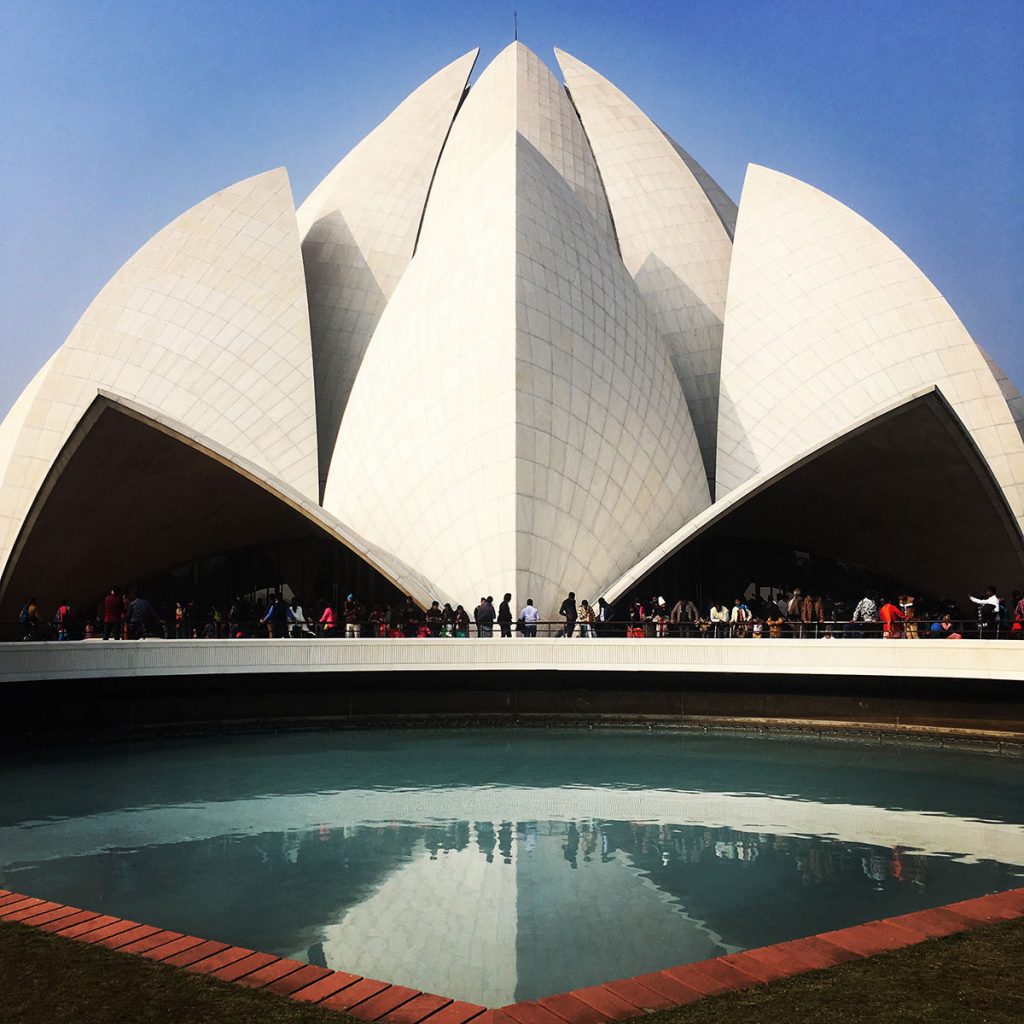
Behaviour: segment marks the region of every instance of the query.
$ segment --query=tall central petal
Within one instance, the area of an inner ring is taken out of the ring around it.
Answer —
[[[404,552],[454,600],[473,603],[482,594],[512,591],[517,604],[530,597],[551,617],[565,588],[595,599],[609,581],[710,502],[696,437],[669,353],[621,260],[595,162],[573,108],[545,65],[516,43],[497,57],[473,88],[456,119],[432,187],[417,250],[372,338],[342,422],[325,494],[325,507],[398,556]]]

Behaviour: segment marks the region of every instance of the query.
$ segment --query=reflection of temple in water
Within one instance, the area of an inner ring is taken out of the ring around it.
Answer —
[[[910,852],[809,837],[780,836],[697,826],[587,820],[564,822],[463,822],[332,827],[210,839],[171,850],[160,846],[74,858],[61,871],[80,902],[159,924],[400,983],[491,1003],[520,999],[718,955],[863,920],[872,900],[884,900],[875,916],[900,913],[978,892],[977,864],[971,881],[963,864]],[[1014,885],[1010,869],[993,864],[982,867],[995,887]],[[153,878],[169,898],[159,916],[152,915]],[[562,953],[574,950],[568,971]],[[62,897],[48,881],[47,895]],[[223,886],[226,870],[236,882]]]
[[[380,734],[266,737],[132,749],[130,769],[117,754],[80,770],[73,764],[9,772],[0,817],[0,884],[55,900],[493,1005],[638,973],[1020,885],[1019,772],[1002,764],[998,786],[978,758],[954,758],[955,772],[914,752],[812,745],[594,733],[589,735],[462,733],[457,737]],[[438,768],[439,739],[448,759]]]

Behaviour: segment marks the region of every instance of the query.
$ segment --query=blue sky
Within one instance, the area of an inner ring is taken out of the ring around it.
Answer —
[[[551,47],[560,45],[610,78],[698,159],[737,200],[747,162],[761,163],[808,181],[855,209],[898,243],[945,294],[972,333],[1024,388],[1024,3],[1019,0],[845,0],[689,0],[685,2],[380,2],[216,2],[4,0],[0,8],[0,298],[0,416],[65,336],[100,288],[138,247],[186,208],[232,182],[278,165],[287,166],[298,203],[345,152],[430,74],[462,52],[481,46],[476,73],[512,38],[512,8],[518,11],[521,40],[555,68]]]

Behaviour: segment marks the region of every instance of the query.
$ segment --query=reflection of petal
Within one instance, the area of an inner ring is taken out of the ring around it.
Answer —
[[[514,1001],[517,978],[517,866],[488,862],[475,847],[439,852],[435,860],[421,842],[416,845],[408,862],[395,867],[370,895],[348,910],[339,922],[323,927],[323,948],[330,967],[428,991],[436,991],[487,1005],[502,1005]],[[443,939],[430,925],[432,921],[444,921]]]
[[[988,860],[1024,867],[1024,831],[1019,824],[976,820],[955,815],[861,805],[722,793],[580,787],[571,788],[440,789],[399,791],[355,790],[305,797],[277,796],[185,806],[118,811],[37,824],[29,831],[20,826],[0,827],[0,853],[6,863],[78,856],[124,845],[141,847],[223,835],[320,829],[322,822],[335,829],[400,822],[422,824],[459,820],[572,822],[587,819],[717,827],[787,836],[818,836],[888,848],[897,844],[925,854],[952,855],[966,863]]]
[[[513,847],[512,864],[489,863],[475,847],[440,852],[434,859],[420,843],[409,862],[391,871],[368,896],[323,931],[323,946],[330,966],[418,988],[430,988],[487,1005],[503,1004],[687,961],[697,960],[734,950],[715,933],[683,912],[673,896],[664,893],[622,854],[608,862],[579,860],[576,871],[564,870],[565,825]],[[443,943],[423,922],[444,920]],[[565,964],[564,950],[573,950],[572,964]]]

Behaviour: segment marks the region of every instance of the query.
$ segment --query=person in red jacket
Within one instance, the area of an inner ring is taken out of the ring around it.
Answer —
[[[103,599],[103,640],[112,638],[121,639],[121,626],[123,610],[123,600],[115,586]]]
[[[883,636],[889,638],[902,638],[903,625],[906,615],[891,600],[886,599],[879,610],[879,618],[883,626]]]

